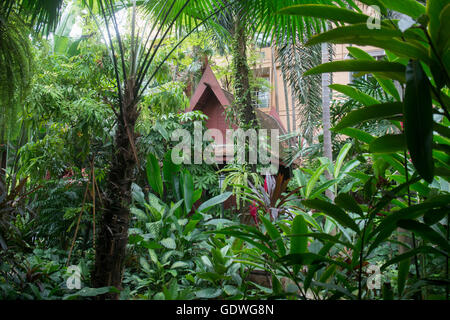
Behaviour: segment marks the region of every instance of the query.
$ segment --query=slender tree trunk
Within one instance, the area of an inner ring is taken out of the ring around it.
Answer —
[[[330,113],[330,90],[329,86],[331,83],[331,74],[325,72],[322,76],[322,110],[323,132],[323,153],[326,158],[330,159],[331,163],[333,161],[332,150],[331,132],[330,130],[331,126]],[[322,63],[326,63],[330,61],[330,57],[327,42],[322,45]],[[327,197],[334,201],[334,193],[328,189],[326,192]],[[330,180],[332,179],[331,173],[327,170],[325,173],[327,179]]]
[[[122,279],[128,239],[128,234],[130,211],[129,206],[131,202],[131,187],[134,177],[134,171],[136,166],[135,139],[134,131],[136,121],[138,117],[138,111],[133,94],[133,90],[129,89],[134,87],[133,81],[128,81],[123,103],[123,115],[124,121],[119,122],[115,137],[115,151],[109,173],[106,194],[105,207],[96,244],[96,255],[95,268],[92,279],[93,286],[97,288],[100,287],[113,286],[121,290]],[[118,294],[108,294],[101,298],[118,299]]]
[[[293,119],[292,130],[295,132],[297,129],[296,110],[296,101],[294,93],[294,89],[291,87],[292,111],[292,121]]]
[[[289,134],[291,131],[291,123],[289,107],[289,98],[287,84],[286,78],[284,74],[283,75],[283,85],[285,97],[286,116],[287,120],[287,130]],[[288,141],[291,143],[291,140]]]
[[[272,69],[272,71],[274,83],[275,99],[275,103],[277,115],[279,112],[279,108],[278,89],[278,77],[276,65],[276,60],[274,51],[274,47],[272,45],[271,50]]]
[[[238,112],[240,125],[243,129],[256,127],[257,125],[256,113],[253,107],[249,77],[250,72],[247,61],[247,41],[245,29],[238,13],[236,18],[234,34],[233,55],[233,76],[235,80],[234,91],[235,89],[235,104]]]
[[[2,127],[0,131],[0,182],[6,189],[6,175],[7,155],[7,143],[5,138],[4,140],[5,132],[5,127],[3,124]]]

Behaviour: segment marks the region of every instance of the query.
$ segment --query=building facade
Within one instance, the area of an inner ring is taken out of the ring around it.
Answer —
[[[287,132],[293,132],[297,130],[302,120],[303,116],[300,111],[296,97],[288,83],[284,82],[281,66],[276,60],[276,52],[274,47],[259,48],[260,58],[253,70],[255,76],[267,80],[270,84],[270,89],[259,92],[254,92],[255,107],[266,113],[277,113],[283,126]],[[338,61],[351,59],[348,49],[349,45],[333,45],[334,56],[332,58],[333,61]],[[338,73],[333,73],[332,77],[333,83],[345,85],[351,83],[354,79],[353,73],[347,72],[340,72]],[[385,55],[384,50],[373,47],[368,47],[354,46],[362,49],[377,59],[382,59]],[[366,5],[361,5],[363,12],[369,15],[375,14],[372,9]],[[336,97],[336,92],[332,92],[332,96]]]

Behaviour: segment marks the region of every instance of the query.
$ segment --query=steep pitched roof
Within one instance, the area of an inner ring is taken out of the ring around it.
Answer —
[[[211,96],[209,95],[213,94],[224,108],[230,106],[234,100],[234,95],[222,89],[209,64],[208,64],[205,69],[204,73],[190,101],[190,108],[186,111],[191,111],[199,109],[207,103]],[[279,129],[282,134],[286,134],[286,130],[283,125],[277,113],[272,109],[269,114],[261,111],[262,110],[255,109],[256,115],[262,128],[270,130],[271,129]]]
[[[229,100],[229,97],[221,87],[210,66],[208,64],[205,69],[204,73],[190,101],[190,107],[188,111],[192,111],[199,107],[201,107],[207,100],[208,95],[213,93],[223,107],[231,105],[232,101],[233,100]]]

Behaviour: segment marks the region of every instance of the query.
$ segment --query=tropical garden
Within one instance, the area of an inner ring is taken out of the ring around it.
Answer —
[[[450,1],[441,0],[1,0],[0,13],[0,300],[206,300],[449,300],[450,207]],[[204,163],[175,164],[173,133],[181,129],[194,133],[196,122],[206,128],[208,117],[200,111],[185,111],[208,63],[234,100],[226,115],[230,125],[244,129],[258,128],[253,91],[272,87],[252,73],[262,47],[270,47],[301,118],[299,127],[279,137],[287,172],[263,176],[258,165],[231,162],[221,166]],[[346,86],[332,81],[338,72],[351,72],[356,80]],[[349,53],[348,60],[333,60],[335,45],[345,45]],[[386,53],[377,60],[363,49],[370,45]],[[380,10],[377,18],[365,13],[367,5]]]

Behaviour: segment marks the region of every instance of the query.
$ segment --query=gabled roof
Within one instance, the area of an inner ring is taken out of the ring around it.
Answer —
[[[230,106],[232,102],[226,92],[221,87],[211,68],[209,64],[208,64],[205,69],[204,73],[190,101],[190,107],[188,111],[192,111],[203,104],[210,93],[212,92],[216,97],[222,106]]]
[[[186,111],[191,111],[199,109],[209,101],[211,94],[215,96],[221,105],[226,108],[232,104],[234,100],[234,95],[222,89],[209,64],[208,64],[205,69],[204,73],[190,101],[190,108]],[[276,111],[271,109],[269,113],[262,112],[261,110],[255,109],[256,115],[262,128],[270,130],[271,129],[279,129],[281,134],[286,134],[287,132],[282,123]]]

